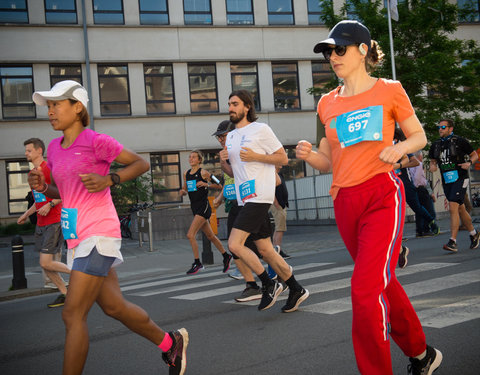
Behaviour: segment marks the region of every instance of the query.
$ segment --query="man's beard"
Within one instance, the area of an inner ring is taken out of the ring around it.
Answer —
[[[246,114],[244,110],[243,112],[242,112],[238,114],[230,114],[230,121],[235,124],[239,123],[241,121],[245,118]]]

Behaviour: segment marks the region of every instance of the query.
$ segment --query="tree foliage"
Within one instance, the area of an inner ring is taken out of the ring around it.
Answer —
[[[459,15],[463,19],[470,19],[474,8],[464,8],[459,10],[456,4],[452,4],[447,0],[405,0],[398,3],[399,22],[392,21],[396,75],[396,79],[401,81],[427,134],[429,141],[433,141],[438,138],[437,123],[440,118],[452,118],[456,124],[455,133],[463,136],[470,140],[475,147],[480,147],[480,47],[476,41],[455,39],[453,33],[457,30]],[[382,0],[369,1],[361,0],[350,0],[343,5],[339,14],[335,14],[331,0],[319,0],[322,11],[321,20],[330,28],[343,19],[357,19],[368,27],[372,36],[379,44],[385,55],[384,62],[373,75],[392,79],[390,44],[388,26],[387,11]]]
[[[150,176],[144,174],[136,178],[136,179],[124,182],[111,188],[112,199],[118,214],[120,215],[127,214],[134,205],[140,202],[152,202],[152,189]],[[112,172],[122,167],[120,164],[114,163],[111,167]]]

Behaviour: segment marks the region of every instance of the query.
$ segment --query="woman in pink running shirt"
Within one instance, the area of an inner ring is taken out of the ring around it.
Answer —
[[[119,220],[111,198],[110,187],[141,175],[149,169],[149,164],[137,154],[125,148],[115,139],[86,128],[89,124],[89,116],[87,111],[88,95],[84,87],[74,81],[60,81],[48,91],[33,93],[33,101],[38,105],[47,105],[50,122],[54,130],[63,132],[63,136],[52,141],[48,148],[48,165],[51,171],[51,184],[46,183],[43,173],[37,169],[32,170],[28,179],[31,188],[51,198],[61,198],[63,202],[61,217],[63,235],[67,241],[69,250],[69,265],[72,269],[67,296],[62,314],[66,329],[63,374],[82,374],[89,346],[87,314],[95,301],[106,314],[120,321],[130,329],[154,343],[163,351],[162,357],[170,367],[170,374],[184,374],[186,366],[186,350],[188,343],[188,333],[184,328],[166,333],[155,324],[144,310],[124,299],[120,289],[117,275],[113,267],[124,261],[120,252],[121,240]],[[114,161],[126,166],[115,173],[109,173],[110,164]]]

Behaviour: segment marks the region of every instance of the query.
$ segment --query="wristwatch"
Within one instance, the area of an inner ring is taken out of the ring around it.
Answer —
[[[112,182],[112,186],[114,186],[120,184],[120,176],[118,174],[114,173],[109,173],[109,175],[111,178]]]
[[[49,203],[52,208],[55,207],[55,203],[52,201],[49,202]]]

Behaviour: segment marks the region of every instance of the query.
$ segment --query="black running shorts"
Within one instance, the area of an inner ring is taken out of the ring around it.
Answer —
[[[201,216],[208,220],[211,216],[212,212],[210,205],[208,201],[203,201],[205,202],[200,202],[192,204],[191,205],[191,209],[194,216],[197,215]]]
[[[252,203],[248,202],[244,206],[240,211],[234,223],[233,228],[234,228],[250,233],[253,241],[270,237],[272,232],[268,212],[271,204],[267,203]]]
[[[452,183],[447,184],[443,184],[444,193],[446,198],[449,202],[454,202],[460,205],[464,203],[464,200],[469,181],[469,179],[459,179]]]

